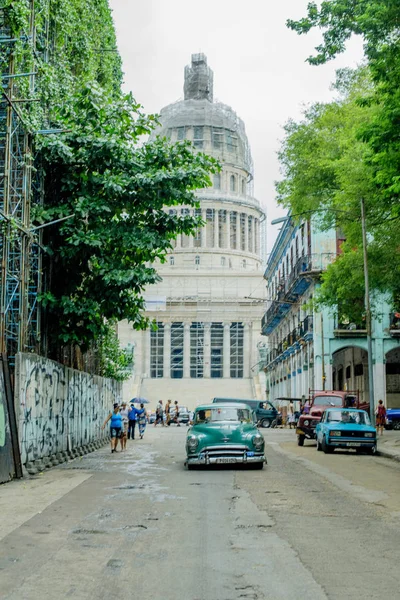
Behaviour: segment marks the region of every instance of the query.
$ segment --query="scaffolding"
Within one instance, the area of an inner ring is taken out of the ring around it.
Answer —
[[[2,262],[1,275],[0,320],[0,352],[7,352],[11,366],[18,351],[36,351],[40,338],[40,321],[37,302],[37,298],[41,285],[41,256],[40,233],[34,233],[31,227],[31,216],[32,204],[42,202],[42,185],[38,174],[32,179],[33,165],[32,133],[24,120],[24,107],[34,100],[36,61],[35,10],[33,0],[30,4],[30,27],[28,32],[23,32],[18,38],[14,38],[7,22],[7,8],[0,8],[0,58],[1,80],[0,120],[0,249]],[[21,44],[26,52],[26,59],[23,64],[27,72],[19,72],[16,65],[14,48],[17,43]],[[28,81],[29,85],[20,85],[24,81]]]

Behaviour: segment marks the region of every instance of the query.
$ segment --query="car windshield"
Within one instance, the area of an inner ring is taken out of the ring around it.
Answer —
[[[217,407],[219,408],[206,409],[197,411],[194,418],[195,423],[213,422],[226,421],[233,421],[252,422],[252,418],[251,411],[247,409],[236,408],[232,407]]]
[[[180,413],[181,412],[189,412],[187,407],[183,406],[179,406]]]
[[[314,406],[334,406],[341,407],[342,405],[342,398],[337,396],[331,396],[326,395],[322,396],[315,396],[313,403]]]
[[[329,411],[327,414],[327,422],[333,422],[354,424],[363,425],[370,425],[370,420],[368,414],[364,412],[353,411],[349,410],[350,411]]]

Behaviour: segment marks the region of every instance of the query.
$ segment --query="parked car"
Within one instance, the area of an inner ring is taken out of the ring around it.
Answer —
[[[270,401],[266,401],[230,398],[214,398],[212,403],[244,403],[252,408],[256,415],[257,422],[260,427],[267,428],[276,425],[279,419],[279,414],[277,410]]]
[[[391,429],[400,430],[400,408],[391,409],[389,408],[386,413],[386,417],[387,421],[386,427],[387,429]]]
[[[266,460],[264,452],[265,441],[262,435],[257,431],[253,412],[247,404],[241,403],[215,403],[199,406],[194,410],[193,424],[188,431],[186,442],[186,464],[189,469],[197,465],[204,465],[230,463],[246,464],[255,468],[262,469]]]
[[[190,412],[187,407],[183,406],[179,406],[179,422],[188,426],[190,422]]]
[[[327,453],[331,453],[337,448],[354,449],[358,452],[367,452],[372,454],[376,452],[376,430],[371,424],[370,419],[366,411],[357,409],[344,409],[332,408],[325,411],[320,421],[316,427],[317,450]]]
[[[310,398],[305,404],[296,426],[297,441],[299,446],[303,446],[305,439],[315,439],[315,429],[321,418],[324,411],[332,407],[343,408],[353,408],[364,409],[369,405],[360,404],[359,397],[357,392],[330,390],[317,391],[312,389]]]

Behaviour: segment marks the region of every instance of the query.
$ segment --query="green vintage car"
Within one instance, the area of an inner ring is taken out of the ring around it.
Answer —
[[[186,445],[187,458],[185,464],[189,469],[197,465],[204,465],[228,463],[240,463],[262,469],[266,460],[264,452],[264,439],[257,429],[253,412],[248,405],[237,403],[221,403],[198,406],[194,413],[192,424],[187,434]]]

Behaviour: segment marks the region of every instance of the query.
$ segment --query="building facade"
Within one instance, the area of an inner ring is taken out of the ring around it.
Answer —
[[[259,382],[257,364],[264,289],[260,242],[264,214],[253,194],[253,163],[243,122],[230,107],[213,100],[213,74],[203,54],[192,55],[192,62],[185,70],[184,99],[162,109],[160,119],[162,126],[154,134],[166,136],[172,143],[181,140],[190,140],[196,149],[218,158],[222,166],[221,172],[213,176],[213,187],[197,191],[200,208],[178,207],[183,215],[195,210],[206,224],[193,236],[179,235],[165,263],[156,267],[163,280],[146,291],[146,314],[157,322],[157,330],[137,332],[126,322],[119,323],[119,337],[123,346],[132,346],[134,353],[134,371],[131,378],[125,385],[125,397],[144,396],[151,401],[170,398],[192,407],[217,395],[248,398],[262,396],[262,387]]]
[[[308,395],[310,389],[358,390],[362,399],[368,401],[369,397],[367,340],[365,327],[353,323],[341,322],[338,315],[329,310],[316,311],[311,301],[320,283],[320,275],[339,253],[341,241],[336,230],[320,231],[312,219],[296,225],[289,218],[282,227],[269,258],[264,276],[267,281],[267,309],[262,320],[262,334],[267,337],[267,354],[265,362],[267,397],[272,400],[281,397],[301,398]],[[400,321],[385,298],[380,297],[372,324],[372,336],[375,402],[382,398],[388,407],[400,407]]]

